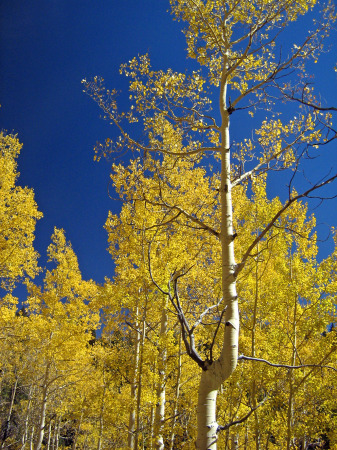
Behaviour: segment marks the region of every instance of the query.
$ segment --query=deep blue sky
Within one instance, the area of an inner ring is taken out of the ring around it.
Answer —
[[[0,128],[17,134],[24,145],[19,161],[19,184],[34,188],[39,208],[44,214],[44,218],[38,223],[36,233],[36,246],[42,257],[40,262],[45,265],[45,254],[54,226],[63,227],[78,256],[83,276],[103,283],[104,276],[113,276],[113,264],[107,251],[107,236],[103,226],[109,209],[116,211],[121,207],[108,198],[107,192],[109,165],[104,160],[100,164],[93,162],[93,149],[95,142],[109,136],[111,131],[107,123],[101,120],[99,109],[82,91],[81,79],[101,75],[118,89],[124,89],[128,86],[118,72],[120,64],[140,53],[150,52],[156,63],[165,67],[177,65],[177,59],[184,60],[184,39],[177,25],[167,13],[168,2],[155,0],[100,1],[88,0],[2,0],[0,6],[0,104]],[[165,49],[161,45],[162,40],[166,42]],[[175,52],[180,46],[180,53]]]
[[[103,140],[111,134],[109,125],[100,119],[100,113],[95,103],[82,92],[81,80],[96,75],[103,76],[110,86],[122,90],[127,88],[126,81],[118,75],[119,65],[136,55],[149,52],[155,68],[169,68],[184,71],[186,67],[184,37],[180,30],[181,24],[174,22],[168,13],[169,1],[163,0],[1,0],[0,8],[0,128],[18,134],[24,147],[19,160],[20,184],[34,188],[39,209],[44,213],[44,218],[38,223],[36,231],[36,247],[41,255],[41,265],[45,265],[45,254],[54,226],[64,228],[77,254],[84,278],[103,282],[104,276],[113,276],[113,265],[107,250],[107,237],[103,227],[109,209],[117,212],[121,205],[108,198],[107,192],[109,164],[102,160],[99,164],[93,162],[93,148],[96,141]],[[337,106],[337,89],[336,76],[332,70],[332,61],[337,62],[336,50],[325,57],[323,64],[315,65],[324,97]],[[320,209],[320,221],[337,225],[335,201]],[[330,159],[327,168],[333,165]]]

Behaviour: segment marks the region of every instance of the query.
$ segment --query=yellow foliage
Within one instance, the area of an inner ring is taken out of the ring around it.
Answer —
[[[17,281],[25,279],[27,277],[33,278],[39,272],[37,260],[38,255],[33,246],[34,236],[36,221],[42,217],[42,213],[38,211],[36,203],[34,199],[34,194],[32,189],[25,187],[16,186],[18,175],[16,161],[20,153],[22,146],[16,136],[6,134],[2,131],[0,134],[0,254],[0,271],[1,287],[9,291],[13,289]]]

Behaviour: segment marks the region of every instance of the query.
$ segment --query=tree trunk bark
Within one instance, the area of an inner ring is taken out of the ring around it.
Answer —
[[[26,414],[24,422],[24,431],[22,437],[22,445],[21,450],[24,450],[28,437],[28,431],[29,419],[30,411],[32,400],[32,390],[33,392],[32,384],[29,389],[28,400]]]
[[[11,422],[11,418],[14,404],[16,393],[18,381],[18,378],[16,377],[14,385],[12,388],[11,397],[8,414],[7,417],[6,424],[3,436],[2,442],[1,449],[5,449],[5,442],[8,437],[10,433]]]
[[[225,327],[223,344],[221,354],[218,360],[205,365],[200,381],[198,405],[198,435],[196,445],[197,449],[204,450],[216,450],[217,446],[216,399],[218,390],[223,382],[232,374],[236,367],[238,355],[239,317],[235,275],[236,265],[234,255],[234,244],[231,187],[230,148],[229,127],[229,113],[226,106],[227,86],[227,63],[225,60],[220,87],[220,110],[222,119],[221,132],[222,145],[221,156],[221,245],[222,253],[221,257],[222,273],[222,291],[225,308]]]
[[[175,400],[173,412],[173,416],[171,429],[170,444],[170,450],[174,450],[175,430],[176,419],[178,411],[178,406],[180,391],[181,368],[182,343],[181,332],[179,338],[179,354],[178,361],[177,376],[175,394]]]
[[[142,390],[142,381],[144,346],[145,342],[146,324],[147,304],[146,300],[142,322],[141,340],[140,347],[140,358],[139,362],[138,381],[137,397],[136,410],[137,415],[135,435],[134,446],[134,450],[138,450],[139,437],[140,433],[140,410]]]
[[[128,449],[134,449],[135,436],[136,420],[136,413],[137,391],[137,386],[139,365],[140,343],[141,336],[140,335],[138,313],[139,315],[139,310],[137,305],[136,310],[135,334],[136,340],[136,344],[134,358],[134,365],[133,378],[131,384],[131,407],[129,416],[128,437]]]
[[[52,445],[52,450],[57,450],[59,447],[60,430],[61,428],[62,417],[56,417],[54,423],[54,427]]]
[[[47,450],[51,449],[50,448],[51,438],[52,424],[52,420],[50,420],[48,430],[48,435]]]
[[[34,434],[35,429],[33,425],[32,427],[30,439],[30,450],[33,450]]]
[[[35,450],[41,450],[43,441],[45,428],[46,410],[47,406],[48,390],[48,386],[49,370],[50,364],[48,361],[46,368],[42,389],[42,401],[39,421],[38,434],[36,448]]]
[[[199,388],[197,415],[198,433],[196,448],[202,450],[216,450],[217,434],[216,409],[216,401],[219,385],[214,377],[213,371],[208,370],[202,372]]]
[[[252,342],[251,353],[252,357],[255,357],[256,339],[257,308],[259,297],[259,272],[258,268],[259,260],[259,244],[256,248],[257,254],[256,260],[255,275],[255,294],[253,315],[252,332]],[[254,411],[255,425],[254,429],[255,439],[255,446],[256,450],[260,450],[260,437],[259,422],[258,411],[256,410]],[[256,408],[258,401],[257,403],[256,383],[254,379],[252,382],[252,404],[253,408]],[[258,228],[256,234],[260,234]]]
[[[289,397],[288,401],[287,422],[287,450],[289,450],[295,446],[293,444],[292,431],[294,420],[294,385],[293,372],[291,369],[289,372]],[[296,364],[296,357],[297,335],[297,298],[296,296],[294,302],[293,325],[293,331],[292,329],[293,337],[293,349],[291,358],[290,362],[291,366]]]
[[[156,391],[157,391],[157,401],[155,417],[155,448],[158,450],[164,450],[164,445],[163,430],[165,418],[165,398],[166,392],[165,388],[166,380],[166,361],[167,355],[166,348],[164,340],[167,333],[168,322],[167,307],[167,299],[165,296],[162,307],[161,326],[159,340],[159,347],[158,364],[159,378]]]
[[[105,400],[106,384],[104,378],[104,372],[103,375],[103,380],[104,384],[103,389],[101,402],[100,415],[99,424],[100,422],[99,429],[99,435],[97,447],[97,450],[101,450],[102,444],[103,433],[104,427],[104,416]]]

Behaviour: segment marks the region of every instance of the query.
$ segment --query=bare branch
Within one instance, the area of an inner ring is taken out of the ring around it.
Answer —
[[[306,367],[319,368],[324,368],[333,370],[337,372],[337,368],[336,368],[332,366],[317,364],[310,364],[292,365],[282,364],[272,363],[269,361],[261,358],[251,357],[243,355],[238,356],[238,361],[243,360],[262,362],[273,367],[276,367],[288,369],[301,369]]]
[[[148,246],[148,264],[149,272],[151,280],[156,287],[165,295],[169,295],[169,292],[164,291],[156,282],[153,277],[151,266],[151,248],[152,240],[151,240]]]
[[[199,317],[199,318],[192,327],[191,330],[191,332],[193,332],[197,326],[201,323],[204,316],[208,314],[211,310],[219,306],[223,299],[222,297],[219,302],[215,305],[213,305],[205,309],[205,310]]]
[[[297,144],[304,134],[303,130],[296,138],[294,141],[289,144],[288,144],[278,152],[275,153],[268,158],[264,161],[258,164],[252,169],[247,172],[246,172],[232,182],[232,187],[234,187],[241,183],[248,178],[255,174],[266,166],[271,162],[276,159],[289,150],[292,149],[295,144]]]
[[[264,404],[265,400],[266,402],[267,397],[265,397],[259,404],[252,408],[250,410],[245,416],[240,419],[231,422],[223,426],[218,425],[217,432],[218,433],[221,431],[227,430],[231,427],[237,425],[246,421],[254,411]]]
[[[184,215],[187,218],[197,224],[203,229],[208,231],[219,239],[220,237],[220,233],[219,233],[211,227],[203,222],[199,219],[190,214],[186,211],[180,207],[176,205],[169,205],[166,201],[162,199],[162,202],[155,202],[150,200],[145,197],[144,196],[145,201],[154,206],[159,206],[163,207],[164,206],[169,209],[174,210],[174,209],[178,211]]]
[[[213,349],[215,342],[217,334],[219,330],[220,326],[222,322],[222,320],[227,308],[227,306],[226,306],[221,313],[219,320],[217,324],[217,327],[213,335],[213,339],[210,348],[210,360],[212,363],[213,359]]]
[[[182,336],[186,350],[189,356],[203,369],[205,365],[205,363],[200,356],[197,351],[195,347],[195,342],[193,333],[190,328],[184,313],[182,309],[179,297],[178,286],[178,279],[182,276],[186,274],[184,273],[173,274],[171,279],[174,284],[174,297],[170,296],[170,300],[178,313],[178,318],[181,326]],[[173,299],[176,299],[176,304]]]

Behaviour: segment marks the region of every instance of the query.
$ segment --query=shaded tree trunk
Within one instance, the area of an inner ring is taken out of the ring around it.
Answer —
[[[76,450],[76,448],[78,437],[80,433],[83,417],[83,406],[82,408],[81,415],[79,421],[78,426],[77,426],[73,442],[72,446],[72,450]]]
[[[28,431],[29,421],[30,411],[32,400],[32,393],[33,391],[32,384],[29,389],[28,398],[28,400],[26,412],[24,423],[24,430],[22,436],[22,441],[21,439],[22,445],[21,450],[24,450],[28,437]]]
[[[5,428],[3,433],[1,449],[5,449],[5,442],[9,436],[10,432],[11,424],[11,420],[14,403],[17,389],[18,379],[16,376],[15,382],[12,388],[11,393],[11,397],[6,421]]]
[[[47,407],[48,395],[48,383],[50,364],[48,361],[46,368],[44,377],[43,381],[42,392],[42,398],[40,414],[39,421],[37,441],[36,448],[35,450],[41,450],[44,436],[45,428],[46,411]]]
[[[103,374],[103,381],[104,383],[102,395],[100,412],[99,427],[99,435],[97,447],[97,450],[101,450],[102,446],[102,442],[104,426],[104,416],[105,400],[106,384],[104,380],[104,372]]]

